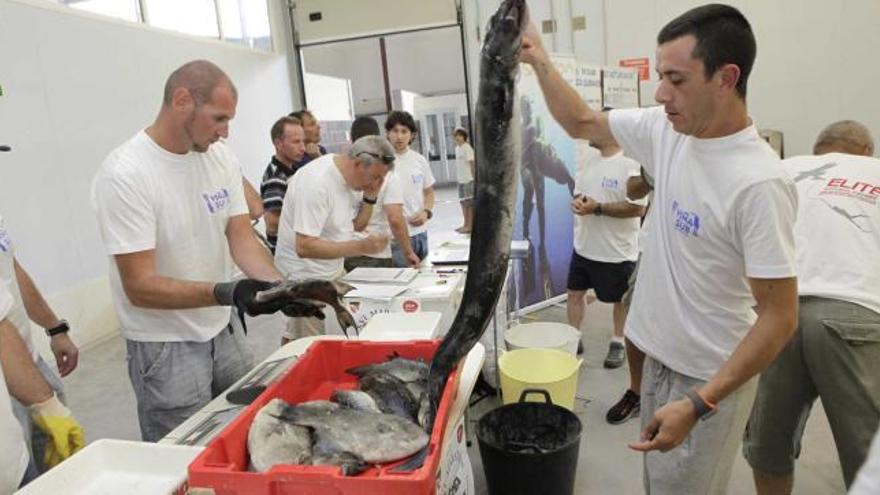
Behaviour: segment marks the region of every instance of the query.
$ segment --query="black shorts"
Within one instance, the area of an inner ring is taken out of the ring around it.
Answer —
[[[610,263],[594,261],[583,257],[573,251],[568,275],[567,288],[572,291],[585,291],[589,289],[594,289],[597,297],[601,302],[612,303],[620,302],[628,287],[628,282],[635,266],[635,262],[627,261],[616,263]]]

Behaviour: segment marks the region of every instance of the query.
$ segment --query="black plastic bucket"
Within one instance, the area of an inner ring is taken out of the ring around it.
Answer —
[[[568,409],[552,404],[548,391],[540,389],[527,389],[522,392],[519,402],[506,405],[486,413],[478,422],[477,431],[478,442],[488,489],[490,495],[542,494],[551,495],[568,495],[573,494],[582,425],[578,417]],[[524,401],[530,392],[544,395],[545,403]]]

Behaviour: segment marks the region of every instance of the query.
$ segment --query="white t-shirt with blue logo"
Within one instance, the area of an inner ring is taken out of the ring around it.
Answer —
[[[639,251],[638,240],[640,221],[639,217],[623,218],[589,215],[574,215],[574,248],[578,255],[591,260],[608,263],[617,263],[637,260]],[[627,202],[644,206],[647,200],[645,198],[635,201],[628,200],[626,196],[626,186],[628,178],[639,173],[640,165],[620,152],[610,157],[598,157],[588,163],[578,163],[578,169],[575,181],[575,194],[583,194],[601,203]]]
[[[343,258],[326,259],[312,258],[301,258],[296,252],[296,233],[333,242],[351,241],[354,233],[353,222],[355,214],[352,204],[352,194],[362,195],[348,186],[334,161],[335,154],[326,154],[310,162],[293,175],[287,189],[282,206],[275,258],[276,265],[282,273],[294,279],[316,278],[323,280],[332,280],[343,273]]]
[[[12,298],[12,306],[5,317],[16,327],[33,358],[36,362],[38,354],[34,347],[29,318],[23,303],[14,268],[14,243],[7,229],[2,216],[0,216],[0,280]]]
[[[29,461],[29,456],[22,427],[13,414],[11,399],[7,387],[2,367],[0,367],[0,438],[3,444],[0,450],[0,493],[12,493],[17,489],[21,482]],[[8,319],[15,305],[13,297],[4,285],[0,285],[0,320]]]
[[[122,335],[129,340],[158,342],[175,341],[208,341],[227,325],[230,316],[228,308],[219,306],[190,309],[149,309],[133,306],[124,291],[113,255],[154,250],[157,275],[192,281],[220,282],[230,279],[229,247],[225,232],[229,218],[249,213],[244,198],[239,161],[222,142],[213,143],[206,153],[190,152],[184,155],[174,154],[161,147],[142,131],[107,156],[93,182],[92,197],[104,245],[110,257],[110,281],[115,307],[120,319]]]
[[[731,135],[713,139],[699,139],[675,132],[662,107],[611,111],[609,120],[612,133],[626,154],[642,164],[655,181],[651,234],[647,237],[632,306],[626,322],[625,334],[636,346],[674,371],[703,380],[709,380],[729,357],[756,320],[748,278],[788,278],[796,275],[793,227],[797,210],[797,194],[778,157],[751,126]]]
[[[405,153],[395,155],[394,170],[398,177],[402,188],[404,200],[404,215],[407,219],[424,209],[424,194],[423,190],[433,186],[436,181],[425,157],[409,148]],[[427,222],[420,226],[414,226],[407,223],[410,237],[427,231]]]

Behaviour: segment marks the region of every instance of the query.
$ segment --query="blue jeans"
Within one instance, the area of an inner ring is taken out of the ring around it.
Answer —
[[[143,342],[126,340],[128,368],[130,378],[137,401],[138,418],[143,440],[153,442],[160,440],[246,374],[253,367],[253,357],[245,342],[243,330],[237,316],[233,314],[230,323],[208,342]]]
[[[414,253],[419,257],[421,262],[428,256],[428,240],[427,231],[409,237]],[[409,266],[397,242],[393,240],[392,245],[392,258],[395,267],[407,267]]]

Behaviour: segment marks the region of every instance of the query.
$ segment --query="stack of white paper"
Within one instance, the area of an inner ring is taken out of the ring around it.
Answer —
[[[354,270],[343,277],[342,280],[349,283],[365,282],[370,283],[401,284],[408,284],[418,275],[418,270],[411,268],[375,268],[359,267]]]

